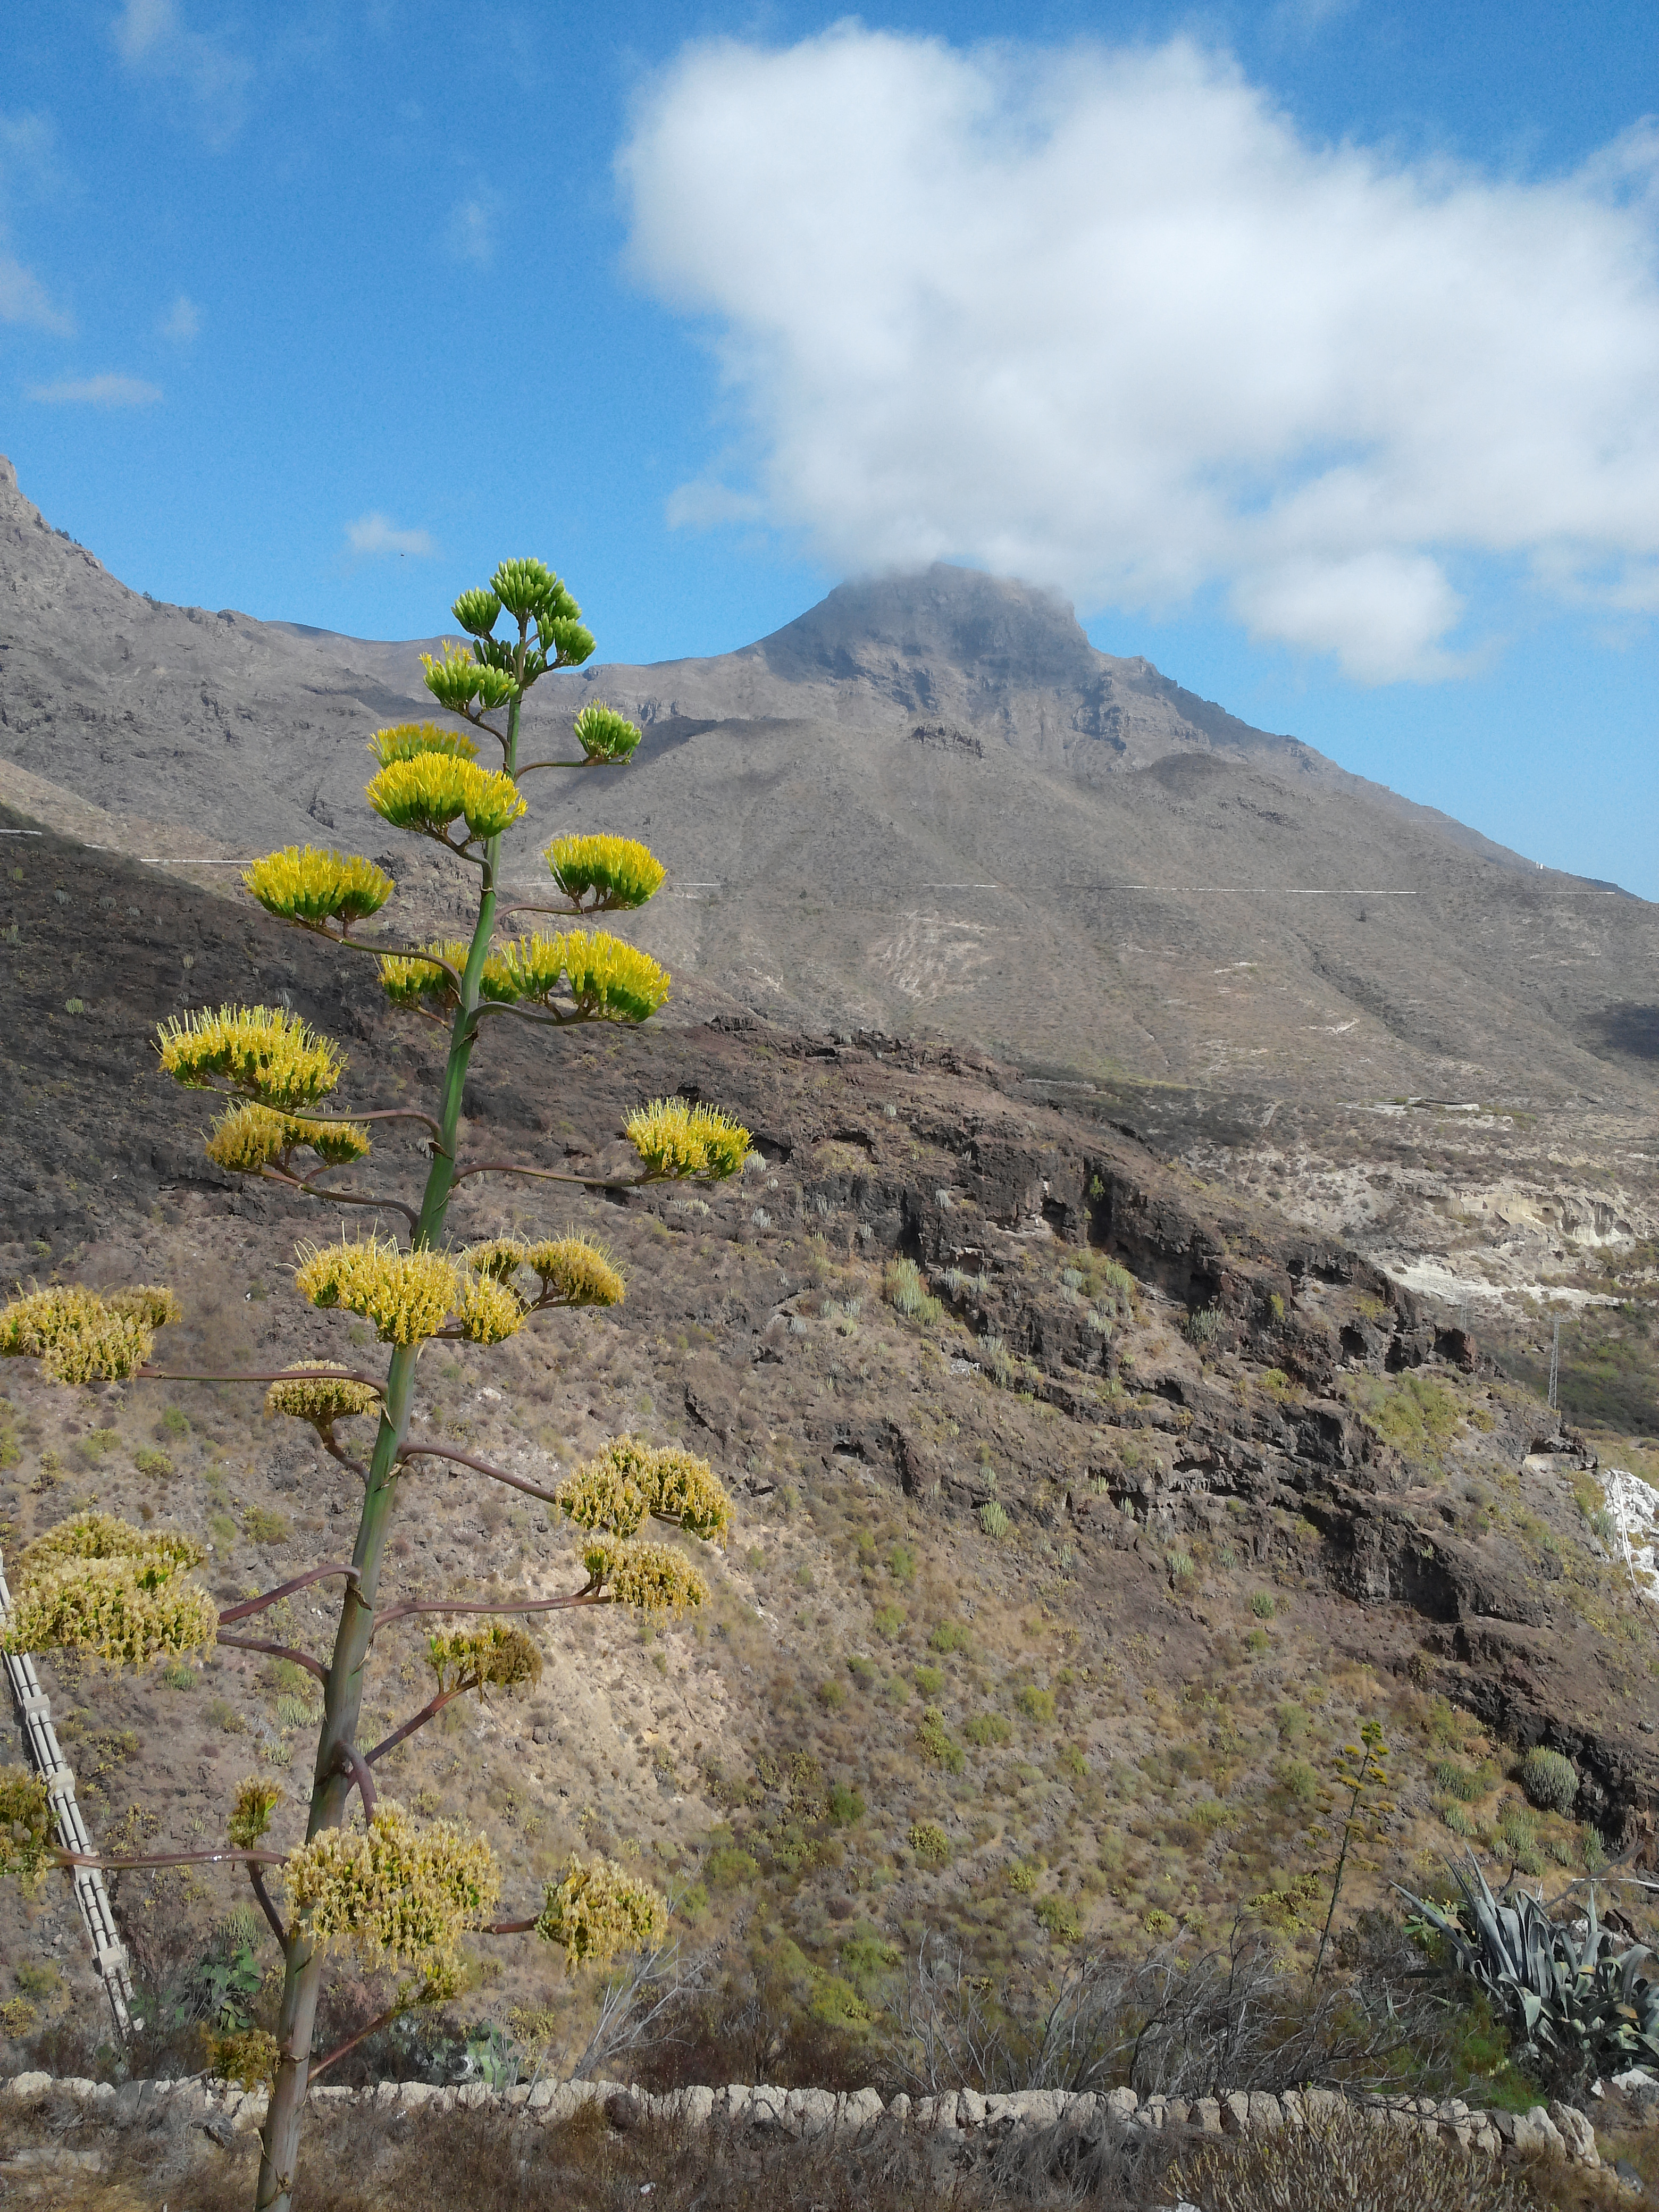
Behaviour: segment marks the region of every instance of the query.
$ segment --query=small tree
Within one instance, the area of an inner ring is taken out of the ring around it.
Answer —
[[[418,1824],[374,1791],[376,1763],[460,1695],[539,1676],[541,1651],[514,1617],[611,1602],[668,1614],[702,1602],[706,1586],[679,1548],[639,1540],[653,1518],[708,1542],[725,1539],[730,1504],[704,1461],[625,1437],[550,1491],[409,1429],[418,1359],[429,1341],[496,1344],[538,1313],[620,1302],[623,1280],[602,1249],[578,1234],[451,1247],[446,1231],[452,1194],[474,1176],[509,1174],[592,1187],[597,1179],[463,1154],[460,1106],[472,1053],[487,1022],[509,1018],[551,1026],[647,1020],[666,999],[670,979],[647,955],[606,933],[580,927],[501,938],[497,927],[516,914],[575,921],[644,904],[665,873],[643,845],[615,836],[564,835],[547,846],[548,902],[498,908],[501,839],[527,811],[519,785],[532,772],[626,765],[641,733],[612,709],[592,703],[574,719],[574,757],[520,763],[521,704],[540,675],[586,661],[595,645],[568,591],[540,561],[513,560],[453,606],[471,641],[423,658],[428,689],[459,726],[405,724],[376,732],[369,803],[392,825],[434,842],[477,872],[477,912],[470,937],[410,946],[365,945],[352,933],[392,896],[394,883],[368,859],[293,847],[254,862],[243,880],[265,911],[337,945],[371,953],[390,1002],[447,1030],[448,1054],[432,1110],[399,1104],[349,1115],[328,1109],[346,1065],[337,1048],[286,1009],[238,1006],[189,1012],[161,1026],[161,1066],[179,1084],[230,1095],[205,1144],[216,1164],[302,1194],[403,1216],[407,1235],[300,1246],[296,1287],[318,1310],[360,1315],[390,1350],[383,1375],[325,1361],[244,1378],[166,1375],[151,1364],[155,1330],[179,1316],[173,1291],[148,1285],[101,1297],[72,1286],[21,1294],[0,1313],[0,1352],[32,1358],[61,1383],[126,1378],[264,1382],[268,1411],[309,1423],[330,1454],[363,1481],[363,1506],[350,1559],[325,1561],[222,1613],[190,1573],[204,1554],[189,1537],[84,1512],[52,1529],[22,1553],[6,1649],[75,1648],[134,1668],[213,1641],[289,1660],[320,1680],[324,1697],[305,1841],[284,1853],[265,1843],[279,1789],[257,1775],[238,1789],[222,1850],[95,1862],[111,1867],[240,1859],[285,1956],[278,2027],[252,2063],[271,2084],[256,2202],[260,2212],[287,2212],[308,2084],[347,2047],[314,2057],[313,2027],[324,1961],[336,1947],[404,1975],[391,2012],[454,1992],[462,1932],[532,1932],[561,1948],[573,1968],[660,1939],[666,1911],[659,1896],[612,1863],[574,1859],[527,1917],[495,1919],[502,1875],[487,1839],[453,1821]],[[382,1561],[405,1469],[421,1455],[439,1456],[554,1504],[586,1532],[581,1586],[554,1598],[378,1603]],[[749,1133],[718,1110],[670,1099],[641,1106],[625,1127],[640,1164],[629,1184],[737,1174],[749,1150]],[[377,1638],[394,1622],[419,1615],[485,1623],[442,1628],[428,1640],[435,1694],[381,1743],[359,1747],[359,1713]],[[425,1129],[430,1161],[418,1203],[332,1178],[371,1154],[371,1123],[403,1119]],[[0,1866],[35,1880],[71,1856],[52,1849],[44,1788],[14,1779],[0,1793]],[[298,1589],[336,1581],[342,1590],[330,1660],[237,1631]],[[359,1419],[376,1424],[366,1457],[337,1433]],[[501,769],[480,765],[475,729],[500,743]]]

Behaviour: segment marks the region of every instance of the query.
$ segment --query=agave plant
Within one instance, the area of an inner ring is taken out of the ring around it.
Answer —
[[[1650,1947],[1640,1943],[1624,1948],[1599,1918],[1593,1884],[1584,1917],[1570,1923],[1551,1917],[1541,1900],[1509,1884],[1495,1897],[1472,1854],[1465,1865],[1451,1866],[1462,1897],[1454,1917],[1406,1891],[1400,1892],[1424,1923],[1445,1937],[1452,1951],[1455,1969],[1486,1992],[1527,2051],[1563,2063],[1581,2078],[1612,2070],[1616,2062],[1659,2063],[1659,1984]]]

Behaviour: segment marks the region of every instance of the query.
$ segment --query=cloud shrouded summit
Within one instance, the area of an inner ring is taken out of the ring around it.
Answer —
[[[965,558],[1062,586],[1085,607],[1171,607],[1215,585],[1254,635],[1335,655],[1361,681],[1436,678],[1461,666],[1459,563],[1492,556],[1558,594],[1644,614],[1659,608],[1659,129],[1641,125],[1572,176],[1525,183],[1309,141],[1231,64],[1184,40],[1129,52],[952,48],[850,26],[779,52],[729,42],[691,47],[648,91],[621,157],[636,269],[663,298],[710,319],[724,373],[750,425],[736,472],[681,487],[670,512],[688,523],[754,516],[806,532],[823,558],[857,569]]]

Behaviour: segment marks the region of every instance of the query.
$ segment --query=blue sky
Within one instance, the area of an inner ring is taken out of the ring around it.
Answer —
[[[137,589],[375,636],[430,634],[453,594],[506,550],[538,550],[568,576],[610,659],[722,651],[777,627],[853,569],[951,556],[1059,584],[1105,650],[1146,653],[1180,682],[1545,860],[1657,896],[1655,611],[1659,608],[1659,137],[1652,7],[1284,1],[1257,7],[907,6],[848,19],[800,6],[450,9],[372,0],[258,9],[194,0],[10,0],[0,47],[0,439],[31,498]]]

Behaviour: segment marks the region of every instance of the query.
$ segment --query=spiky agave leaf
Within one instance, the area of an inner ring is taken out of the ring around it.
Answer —
[[[393,825],[448,842],[448,831],[458,820],[465,820],[471,842],[498,836],[526,811],[526,803],[511,778],[501,771],[488,772],[472,762],[428,750],[383,767],[366,787],[366,795],[374,810]]]
[[[661,1939],[668,1919],[665,1902],[656,1891],[610,1859],[597,1858],[585,1863],[573,1853],[562,1881],[548,1886],[534,1933],[565,1951],[568,1970],[609,1964],[621,1951],[647,1948]]]
[[[277,917],[315,927],[331,919],[347,927],[380,910],[395,890],[394,881],[368,859],[307,846],[285,848],[256,860],[243,873],[243,882],[264,909]]]
[[[628,1120],[624,1131],[653,1178],[723,1180],[740,1171],[751,1147],[750,1133],[718,1109],[676,1098],[654,1100],[635,1112]]]
[[[367,1239],[319,1248],[307,1243],[298,1248],[301,1263],[295,1274],[296,1288],[320,1310],[341,1308],[358,1314],[374,1326],[384,1343],[409,1345],[435,1334],[455,1302],[460,1287],[455,1263],[444,1255],[426,1249],[407,1253],[373,1234]]]
[[[159,1025],[157,1040],[162,1067],[185,1087],[211,1088],[216,1078],[265,1106],[285,1111],[302,1111],[334,1090],[348,1063],[332,1042],[315,1033],[301,1018],[282,1007],[222,1006],[219,1009],[189,1012]]]

